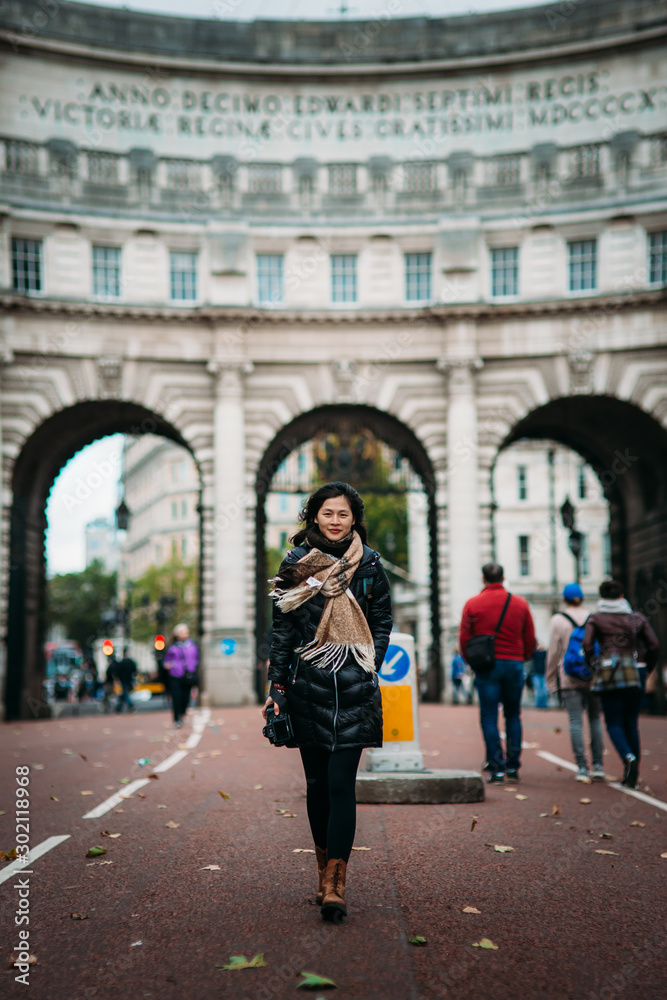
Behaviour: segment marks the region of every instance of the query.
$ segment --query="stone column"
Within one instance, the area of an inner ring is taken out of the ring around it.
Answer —
[[[462,608],[466,600],[481,589],[481,577],[479,535],[477,410],[475,375],[484,362],[476,358],[442,359],[437,366],[446,373],[448,390],[447,436],[448,481],[447,496],[448,500],[447,513],[449,548],[449,624],[452,639],[458,626]]]
[[[213,443],[214,487],[213,546],[214,626],[206,644],[205,689],[208,702],[213,705],[254,703],[254,658],[247,612],[247,543],[246,508],[254,506],[245,485],[245,429],[243,400],[244,392],[243,377],[252,371],[252,364],[242,360],[215,360],[208,363],[208,370],[214,376],[216,393],[214,415]]]

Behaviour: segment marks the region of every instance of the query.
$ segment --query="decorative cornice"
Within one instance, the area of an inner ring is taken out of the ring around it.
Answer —
[[[87,302],[30,297],[6,293],[0,297],[0,303],[6,311],[71,316],[82,318],[105,318],[110,320],[199,324],[303,325],[348,325],[357,324],[378,325],[432,322],[436,326],[463,319],[483,321],[513,318],[580,314],[595,309],[612,313],[644,306],[667,305],[667,289],[661,288],[624,293],[585,297],[509,303],[484,302],[434,305],[420,309],[409,308],[336,310],[263,310],[251,307],[202,305],[190,308],[120,303]]]

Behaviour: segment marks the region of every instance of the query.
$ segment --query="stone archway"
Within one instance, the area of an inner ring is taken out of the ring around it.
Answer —
[[[266,650],[260,648],[266,633],[265,609],[266,573],[264,539],[266,521],[265,500],[274,474],[284,459],[296,448],[322,431],[331,431],[343,425],[360,428],[365,426],[379,439],[389,444],[407,458],[422,482],[428,501],[428,526],[430,549],[430,593],[431,649],[427,671],[427,695],[430,700],[439,701],[442,693],[440,602],[439,583],[438,537],[435,500],[436,480],[432,462],[424,446],[411,429],[395,417],[369,406],[346,404],[333,404],[323,406],[300,415],[281,429],[268,446],[259,464],[256,480],[256,620],[255,625],[258,659],[263,659]]]
[[[556,440],[578,452],[596,471],[610,505],[610,527],[612,574],[624,583],[629,600],[650,618],[659,636],[663,653],[667,648],[667,430],[650,415],[634,404],[609,396],[575,395],[553,399],[524,415],[498,443],[498,451],[523,438]]]
[[[59,471],[74,454],[97,439],[115,433],[163,435],[193,452],[178,430],[160,415],[138,404],[109,399],[79,403],[57,412],[40,424],[26,441],[15,462],[12,478],[12,500],[10,530],[10,559],[6,646],[5,716],[7,720],[47,714],[48,708],[41,697],[44,668],[42,651],[45,634],[45,605],[46,599],[44,538],[46,527],[46,503],[49,491]],[[200,590],[200,632],[202,599]]]

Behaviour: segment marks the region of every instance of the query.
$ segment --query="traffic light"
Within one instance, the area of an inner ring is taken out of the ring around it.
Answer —
[[[158,634],[155,638],[154,643],[154,647],[156,651],[160,652],[164,650],[166,644],[164,636]]]
[[[107,656],[111,656],[114,651],[113,641],[107,639],[103,641],[102,649],[103,653]]]

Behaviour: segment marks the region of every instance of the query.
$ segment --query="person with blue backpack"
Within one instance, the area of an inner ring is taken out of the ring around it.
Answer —
[[[551,619],[549,645],[547,656],[547,682],[550,692],[559,694],[568,713],[571,744],[577,767],[576,781],[605,780],[603,761],[603,737],[600,698],[590,690],[594,673],[587,664],[583,648],[583,641],[588,613],[583,606],[584,594],[578,582],[566,585],[562,593],[565,609],[556,613]],[[585,711],[588,715],[593,769],[589,770],[583,730],[583,717]]]

